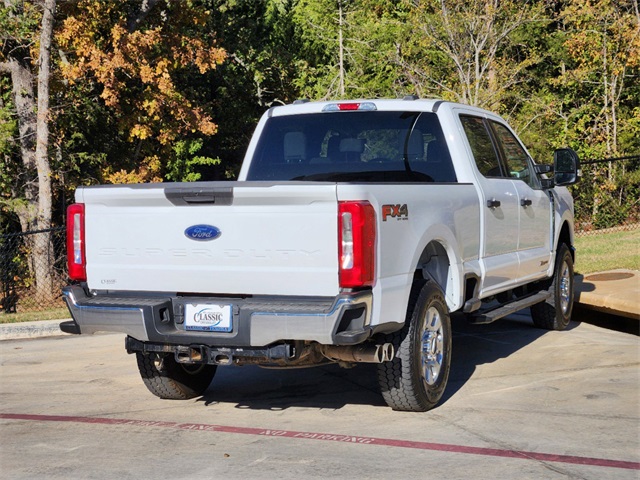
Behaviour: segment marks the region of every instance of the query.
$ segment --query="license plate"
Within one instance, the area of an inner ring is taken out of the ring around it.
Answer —
[[[187,304],[185,307],[185,329],[192,331],[225,332],[231,332],[233,327],[232,314],[232,309],[231,305],[197,304]]]

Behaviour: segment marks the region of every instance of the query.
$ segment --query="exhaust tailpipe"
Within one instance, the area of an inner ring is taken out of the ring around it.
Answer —
[[[383,362],[391,361],[394,359],[395,355],[395,350],[393,344],[389,343],[386,343],[380,346],[383,352]]]
[[[325,357],[331,360],[361,363],[381,363],[392,360],[395,353],[395,349],[391,343],[386,343],[382,345],[376,345],[368,344],[364,345],[342,346],[320,345],[320,351]]]

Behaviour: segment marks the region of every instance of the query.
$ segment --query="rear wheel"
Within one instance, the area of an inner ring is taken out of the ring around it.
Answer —
[[[378,379],[382,394],[388,405],[395,410],[420,412],[429,410],[437,405],[443,394],[448,380],[451,357],[451,329],[449,313],[443,294],[437,285],[430,281],[421,280],[414,282],[412,289],[405,325],[400,331],[387,335],[386,341],[392,342],[397,353],[392,361],[382,363],[378,367]]]
[[[151,353],[147,354],[136,352],[138,368],[145,386],[155,395],[164,399],[183,400],[201,396],[210,384],[216,372],[216,366],[199,364],[195,365],[178,363],[172,354]]]
[[[553,278],[548,290],[552,295],[547,301],[532,306],[530,310],[534,325],[540,328],[551,330],[562,330],[567,327],[571,319],[574,297],[574,274],[573,259],[570,251],[566,244],[562,244],[558,250]]]

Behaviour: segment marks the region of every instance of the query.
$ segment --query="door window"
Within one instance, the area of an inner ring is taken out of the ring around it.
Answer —
[[[530,167],[529,158],[526,152],[516,138],[506,126],[493,120],[491,123],[495,133],[497,141],[502,152],[506,167],[508,177],[515,178],[522,180],[526,183],[533,187],[533,180]]]
[[[461,115],[460,119],[471,148],[476,165],[481,174],[486,177],[503,177],[498,156],[493,144],[490,134],[486,127],[484,120],[479,117]]]

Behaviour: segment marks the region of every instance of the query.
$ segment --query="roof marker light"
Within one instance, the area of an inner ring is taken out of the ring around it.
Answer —
[[[331,103],[324,106],[322,110],[324,112],[351,111],[373,111],[377,110],[376,105],[372,102],[345,102],[341,103]]]

